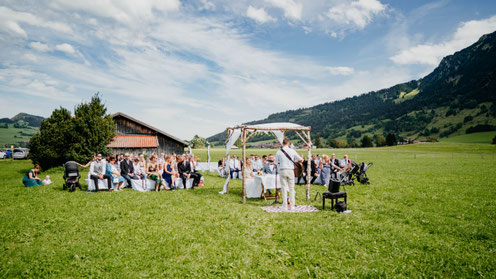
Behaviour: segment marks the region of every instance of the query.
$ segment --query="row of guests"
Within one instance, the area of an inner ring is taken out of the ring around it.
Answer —
[[[186,154],[180,155],[168,155],[162,154],[159,156],[154,152],[147,163],[143,154],[138,154],[137,156],[127,153],[120,156],[108,156],[104,159],[101,154],[95,154],[93,160],[84,165],[78,164],[82,168],[90,167],[89,178],[94,182],[96,191],[99,191],[98,181],[106,179],[108,184],[109,192],[113,185],[115,190],[119,192],[122,188],[125,180],[130,187],[133,180],[141,180],[143,189],[146,189],[146,178],[155,181],[155,189],[157,192],[161,188],[168,190],[172,190],[176,189],[175,182],[177,178],[181,178],[184,186],[186,183],[186,179],[193,178],[193,188],[197,186],[201,186],[202,175],[196,171],[196,165],[191,155]]]
[[[310,161],[310,176],[312,177],[310,183],[314,183],[316,179],[320,176],[323,185],[329,186],[330,179],[339,179],[344,175],[348,174],[352,167],[355,163],[349,159],[348,155],[344,155],[343,159],[339,160],[334,153],[329,156],[325,154],[321,155],[313,155]],[[250,155],[246,161],[247,166],[246,170],[252,170],[242,173],[246,178],[253,177],[253,173],[261,171],[266,174],[275,174],[276,170],[274,153],[260,157],[257,155]],[[220,158],[218,162],[218,171],[221,176],[225,176],[230,175],[231,178],[240,178],[243,167],[243,163],[235,154],[231,158],[226,161],[224,158]],[[302,154],[301,156],[303,159],[303,171],[297,181],[298,185],[302,180],[307,184],[307,170],[308,162]]]

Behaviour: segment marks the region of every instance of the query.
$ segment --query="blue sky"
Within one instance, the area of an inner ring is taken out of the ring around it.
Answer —
[[[77,1],[69,0],[35,1],[3,0],[0,4],[0,94],[2,101],[1,117],[11,117],[21,111],[48,117],[55,108],[62,106],[72,110],[76,104],[89,99],[97,92],[101,93],[110,113],[121,111],[185,139],[190,139],[196,134],[206,137],[239,123],[265,118],[271,113],[314,105],[380,89],[421,77],[433,70],[442,58],[474,43],[481,35],[496,31],[496,3],[492,1],[462,1],[306,0],[255,0],[251,1],[209,0],[140,0],[99,0]]]

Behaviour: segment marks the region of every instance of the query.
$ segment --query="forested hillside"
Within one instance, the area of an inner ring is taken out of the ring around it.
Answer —
[[[392,133],[399,138],[419,139],[424,138],[439,138],[468,133],[492,130],[496,129],[496,32],[483,36],[473,45],[444,58],[433,72],[421,79],[411,81],[388,88],[337,101],[321,104],[313,107],[276,113],[263,120],[249,122],[249,124],[287,121],[304,125],[312,126],[312,135],[322,137],[326,143],[332,140],[337,140],[348,144],[357,143],[365,134],[371,138]],[[222,144],[226,136],[223,132],[208,138],[210,142]],[[253,141],[266,139],[266,136],[258,136]]]

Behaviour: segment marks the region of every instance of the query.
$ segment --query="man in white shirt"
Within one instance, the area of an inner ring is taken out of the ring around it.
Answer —
[[[107,181],[108,187],[108,191],[111,191],[112,188],[111,183],[111,176],[106,174],[106,161],[102,160],[102,156],[103,155],[99,154],[97,156],[97,160],[92,162],[90,166],[89,174],[89,178],[93,180],[95,187],[96,192],[100,191],[99,190],[98,181],[101,180],[106,179]]]
[[[276,166],[278,166],[281,183],[282,193],[282,205],[281,207],[283,211],[287,211],[288,204],[287,203],[287,193],[289,190],[290,198],[291,211],[295,210],[295,196],[294,173],[295,162],[301,162],[302,158],[299,156],[295,150],[289,147],[289,140],[286,138],[284,138],[283,143],[281,150],[277,151],[275,161]]]
[[[240,178],[241,164],[240,160],[238,160],[236,155],[233,155],[233,157],[230,161],[229,163],[231,179],[235,178]]]

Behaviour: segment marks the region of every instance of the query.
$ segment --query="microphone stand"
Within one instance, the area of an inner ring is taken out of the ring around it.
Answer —
[[[275,166],[275,191],[276,191],[275,195],[275,199],[273,203],[271,204],[282,204],[282,202],[278,201],[278,193],[279,195],[277,185],[278,169],[278,168],[275,164],[274,168]]]

